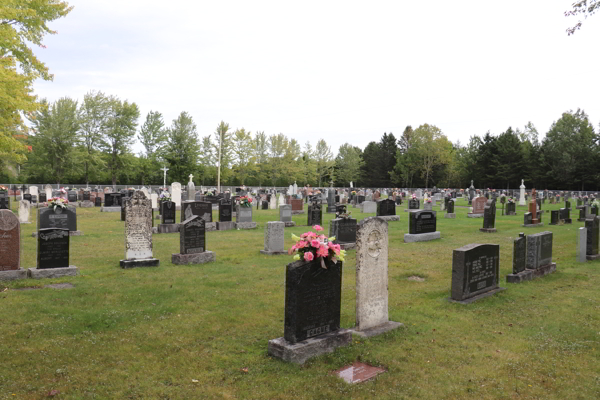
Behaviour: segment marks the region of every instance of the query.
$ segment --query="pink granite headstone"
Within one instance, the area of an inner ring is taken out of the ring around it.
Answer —
[[[20,224],[18,218],[11,210],[0,210],[0,271],[17,270],[20,268]]]

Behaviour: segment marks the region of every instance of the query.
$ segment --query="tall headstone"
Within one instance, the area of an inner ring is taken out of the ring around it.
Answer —
[[[187,185],[187,200],[191,201],[195,201],[195,185],[193,181],[192,182],[193,176],[191,173],[189,176],[189,180],[190,179]]]
[[[495,244],[469,244],[453,251],[452,274],[451,301],[462,303],[469,303],[490,295],[505,289],[498,286],[499,276],[499,245]]]
[[[586,262],[587,260],[587,255],[586,257],[587,249],[587,230],[585,227],[581,227],[578,231],[577,255],[577,261],[580,262]]]
[[[177,182],[173,182],[171,185],[171,194],[172,200],[176,205],[176,207],[181,207],[181,183]]]
[[[454,204],[455,206],[454,200],[450,199],[447,203],[446,207],[446,211],[445,218],[456,218],[456,215],[454,211]]]
[[[177,265],[186,264],[203,264],[209,262],[215,261],[216,257],[214,252],[206,250],[206,232],[204,219],[197,215],[193,215],[181,223],[180,230],[180,253],[172,254],[172,263]]]
[[[20,260],[20,224],[18,218],[12,211],[2,209],[0,212],[0,280],[6,280],[23,279],[27,277],[27,272],[21,267]]]
[[[496,201],[492,199],[488,200],[484,209],[484,217],[483,228],[480,228],[480,231],[488,233],[495,233],[496,231],[495,225],[496,209]]]
[[[284,229],[285,225],[284,222],[278,221],[269,221],[266,226],[264,240],[264,249],[259,251],[261,254],[270,255],[275,255],[286,254],[284,246]]]
[[[49,184],[47,184],[44,188],[47,200],[53,197],[52,194],[53,189],[51,185]]]
[[[130,199],[126,200],[125,204],[126,210],[125,237],[125,259],[120,261],[121,268],[146,267],[159,266],[159,260],[153,257],[152,230],[152,213],[151,200],[147,198],[142,191],[136,191]]]
[[[586,258],[589,260],[594,260],[600,258],[599,249],[600,227],[600,217],[595,216],[585,220],[586,236]]]
[[[388,310],[388,225],[385,220],[376,217],[363,220],[359,225],[356,237],[357,248],[356,255],[356,327],[354,332],[363,337],[371,337],[402,326],[399,322],[389,321]]]
[[[31,204],[29,201],[25,200],[20,200],[19,203],[19,222],[22,224],[29,224],[30,212]]]
[[[525,206],[526,204],[525,193],[525,189],[524,180],[522,180],[522,182],[520,186],[520,190],[519,203],[520,206]]]

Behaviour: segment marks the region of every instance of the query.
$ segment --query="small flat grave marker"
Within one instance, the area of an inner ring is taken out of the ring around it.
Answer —
[[[374,367],[370,365],[360,362],[356,361],[351,365],[343,367],[341,369],[334,371],[334,374],[341,378],[345,381],[350,384],[360,383],[369,380],[382,373],[386,372],[386,370],[382,368],[378,367]]]

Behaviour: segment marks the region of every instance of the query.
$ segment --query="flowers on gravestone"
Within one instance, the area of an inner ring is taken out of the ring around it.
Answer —
[[[356,191],[352,191],[351,193],[352,195],[356,195]]]
[[[503,203],[503,205],[506,201],[506,197],[503,193],[500,198],[501,203]]]
[[[69,188],[65,188],[63,187],[59,189],[59,192],[63,194],[66,194],[68,189]]]
[[[68,205],[68,200],[58,197],[54,197],[52,198],[51,198],[45,203],[47,207],[53,208],[55,212],[58,208],[62,209],[66,209]]]
[[[0,184],[0,192],[4,192],[6,191],[7,193],[8,189],[8,188],[4,186],[1,186]]]
[[[240,206],[245,207],[251,207],[252,205],[252,198],[251,198],[247,196],[243,196],[239,198],[239,202]]]
[[[171,194],[167,191],[162,191],[159,197],[159,201],[171,201]]]
[[[513,203],[516,201],[511,197],[509,197],[507,201],[509,203]]]
[[[429,203],[428,204],[432,203],[432,202],[431,198],[427,198],[426,200],[425,198],[425,203]]]
[[[334,244],[335,237],[327,238],[325,235],[310,231],[304,233],[299,237],[293,234],[292,237],[296,243],[289,249],[288,254],[298,253],[294,256],[294,260],[302,260],[309,262],[318,259],[322,268],[327,269],[324,259],[331,260],[334,264],[339,260],[344,262],[346,253],[345,250],[341,250],[340,244]],[[322,226],[316,225],[312,228],[318,232],[323,230]]]

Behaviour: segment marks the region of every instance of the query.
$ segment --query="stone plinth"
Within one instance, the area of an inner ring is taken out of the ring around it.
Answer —
[[[456,214],[454,213],[446,213],[445,216],[445,218],[455,219],[456,218]]]
[[[159,224],[158,227],[158,234],[174,233],[178,233],[179,231],[180,225],[178,224]]]
[[[256,222],[238,222],[234,224],[235,228],[235,229],[239,229],[243,230],[250,229],[256,229],[258,226]]]
[[[78,205],[82,208],[91,208],[95,206],[94,202],[87,200],[83,201]]]
[[[81,231],[77,230],[78,231],[69,231],[69,236],[82,236],[85,234]],[[31,236],[34,238],[37,238],[38,236],[38,232],[33,232]]]
[[[121,212],[121,207],[119,206],[115,207],[101,207],[101,212]]]
[[[429,241],[441,238],[441,234],[438,230],[434,232],[425,233],[419,234],[405,234],[404,237],[404,242],[407,243]]]
[[[0,281],[5,280],[13,280],[24,279],[28,277],[28,275],[27,270],[26,270],[22,268],[18,268],[20,269],[12,270],[0,271]]]
[[[172,264],[180,265],[197,264],[202,264],[210,262],[214,262],[216,260],[216,256],[214,252],[210,251],[206,251],[201,253],[187,254],[182,254],[178,253],[176,254],[172,254],[172,258],[171,260]]]
[[[216,224],[216,230],[222,231],[227,230],[232,230],[234,227],[234,222],[230,221],[224,222],[217,221]]]
[[[465,300],[458,301],[448,297],[448,301],[452,302],[453,303],[465,304],[469,304],[476,301],[493,295],[499,292],[506,290],[506,288],[501,287],[497,287],[497,288],[475,296],[469,298]]]
[[[260,254],[269,255],[279,255],[288,254],[288,252],[286,251],[277,251],[259,250]]]
[[[472,213],[468,213],[467,216],[469,218],[483,218],[484,216],[484,214],[478,214]]]
[[[282,337],[268,341],[268,355],[278,358],[288,362],[302,364],[309,359],[320,355],[333,352],[335,348],[350,345],[352,340],[352,334],[350,330],[342,329],[337,330],[337,331],[304,340],[293,344],[287,341]]]
[[[65,268],[44,268],[46,269],[29,268],[27,271],[28,276],[33,279],[52,278],[57,278],[65,276],[76,276],[78,273],[78,268],[72,265]]]
[[[400,216],[394,215],[390,215],[392,216],[378,216],[378,218],[380,218],[388,222],[396,221],[400,221]]]
[[[538,223],[536,224],[526,224],[520,225],[523,227],[539,227],[544,226],[544,223]]]
[[[159,265],[159,260],[154,258],[148,258],[146,259],[140,259],[124,260],[120,260],[120,267],[125,269],[137,267],[158,267]]]
[[[496,228],[481,228],[479,229],[481,232],[488,233],[495,233],[497,232]]]
[[[398,322],[392,321],[387,321],[387,322],[377,326],[362,330],[350,329],[352,333],[364,338],[367,338],[379,335],[384,333],[404,326],[404,324]]]
[[[515,274],[508,274],[506,277],[506,283],[520,283],[524,281],[531,280],[547,275],[556,271],[556,263],[552,263],[540,267],[536,269],[527,269],[519,273]]]

